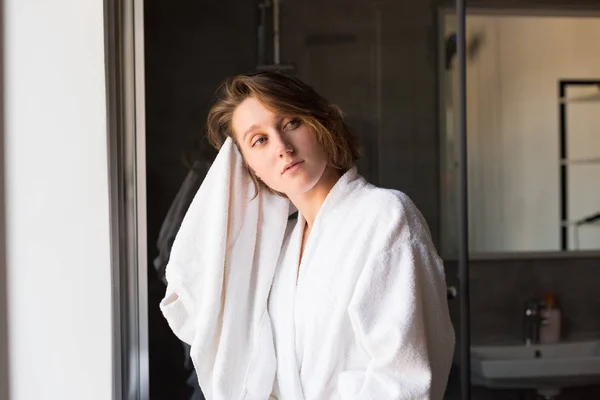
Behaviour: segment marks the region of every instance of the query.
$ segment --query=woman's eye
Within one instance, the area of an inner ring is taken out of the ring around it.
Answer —
[[[285,130],[289,129],[293,129],[297,127],[300,123],[300,120],[296,118],[291,120],[287,123],[285,124],[284,128]]]
[[[266,140],[266,138],[264,137],[260,137],[252,143],[252,147],[255,147],[253,146],[259,145],[265,142]]]

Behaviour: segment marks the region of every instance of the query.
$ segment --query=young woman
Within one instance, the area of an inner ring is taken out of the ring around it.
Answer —
[[[278,258],[266,306],[276,361],[272,380],[261,380],[273,398],[285,400],[315,399],[442,399],[449,374],[454,346],[454,333],[449,317],[443,266],[431,240],[425,221],[407,196],[398,191],[374,187],[358,174],[355,163],[359,155],[358,141],[345,124],[340,110],[299,80],[274,71],[234,76],[220,87],[217,100],[208,117],[208,136],[218,150],[227,139],[234,142],[255,185],[256,196],[268,192],[288,199],[298,211],[297,218],[289,219]],[[205,393],[207,399],[220,397]]]

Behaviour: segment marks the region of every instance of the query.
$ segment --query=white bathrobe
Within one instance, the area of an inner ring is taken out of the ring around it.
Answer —
[[[367,183],[353,168],[343,176],[333,188],[320,209],[307,241],[300,265],[298,261],[305,219],[301,216],[289,224],[270,295],[268,308],[273,330],[277,362],[276,381],[273,396],[282,400],[375,399],[442,399],[451,365],[455,338],[448,311],[443,265],[437,254],[422,216],[407,196],[397,191],[377,188]]]
[[[174,333],[191,347],[190,353],[206,400],[265,400],[272,394],[282,400],[372,399],[376,400],[441,399],[449,372],[454,344],[454,335],[448,314],[444,273],[422,217],[407,197],[399,192],[375,188],[364,181],[353,168],[340,179],[328,195],[312,228],[299,270],[298,261],[303,219],[289,225],[287,220],[292,208],[288,200],[262,191],[253,199],[254,186],[234,143],[227,139],[188,210],[175,240],[166,270],[167,290],[160,307]]]

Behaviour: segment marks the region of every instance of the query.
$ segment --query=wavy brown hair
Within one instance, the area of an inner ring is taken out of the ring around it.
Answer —
[[[351,133],[344,120],[341,110],[321,96],[311,87],[298,79],[279,72],[269,71],[262,71],[253,73],[239,75],[226,79],[217,90],[217,99],[208,114],[207,123],[207,138],[216,149],[220,149],[226,138],[230,136],[239,149],[232,126],[233,113],[239,104],[249,97],[255,97],[268,109],[278,115],[298,118],[309,127],[315,133],[317,140],[322,146],[328,160],[328,164],[342,173],[350,169],[360,157],[360,145],[357,137]],[[248,167],[248,169],[256,185],[264,185]]]

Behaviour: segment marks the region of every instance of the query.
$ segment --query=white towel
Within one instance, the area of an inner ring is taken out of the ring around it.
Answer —
[[[183,341],[191,345],[191,357],[197,372],[200,385],[208,400],[254,399],[263,400],[269,397],[275,373],[276,363],[270,321],[266,309],[268,296],[282,244],[291,207],[289,200],[261,190],[256,198],[251,200],[255,193],[255,187],[235,144],[228,138],[225,142],[188,210],[172,248],[170,259],[166,269],[167,291],[160,307],[172,330]]]

